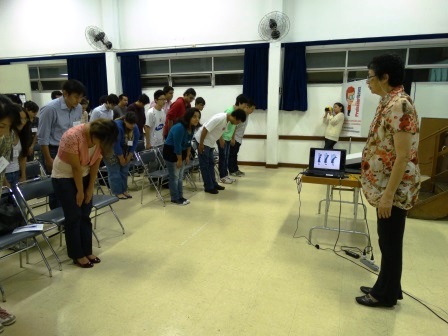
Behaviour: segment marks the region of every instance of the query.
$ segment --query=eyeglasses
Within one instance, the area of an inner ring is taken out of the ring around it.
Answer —
[[[366,79],[368,80],[366,81],[370,81],[372,77],[373,78],[377,76],[374,75],[371,75],[371,76],[368,75]]]

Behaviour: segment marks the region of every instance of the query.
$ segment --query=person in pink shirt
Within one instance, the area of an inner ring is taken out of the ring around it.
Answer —
[[[109,155],[118,136],[118,130],[115,122],[108,119],[101,118],[92,122],[72,127],[63,134],[59,146],[58,151],[53,163],[53,168],[51,176],[55,193],[61,204],[65,218],[65,237],[68,255],[74,263],[83,268],[91,268],[94,264],[102,261],[92,253],[92,223],[90,217],[94,185],[100,163],[103,155]]]
[[[166,120],[164,128],[164,137],[167,138],[169,131],[173,125],[183,118],[186,112],[186,109],[191,107],[190,103],[194,100],[196,96],[196,92],[193,88],[189,88],[184,92],[183,97],[179,97],[171,106],[167,113]]]

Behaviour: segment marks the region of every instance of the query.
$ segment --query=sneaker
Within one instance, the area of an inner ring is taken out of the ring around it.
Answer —
[[[185,203],[182,199],[177,199],[179,200],[171,200],[171,203],[182,206],[186,205],[189,203]]]
[[[216,185],[215,184],[215,189],[218,190],[225,190],[225,187],[224,186]]]
[[[245,173],[239,170],[236,172],[240,175],[238,176],[245,176]]]
[[[230,181],[234,182],[237,180],[233,178],[232,178],[229,176],[227,176],[227,179],[232,180]]]
[[[217,189],[205,189],[204,191],[211,194],[217,194],[219,193]]]
[[[182,197],[179,199],[181,200],[186,204],[190,204],[190,200],[186,199]]]
[[[231,184],[235,181],[232,179],[231,179],[227,176],[225,177],[220,179],[220,182],[226,184]]]
[[[10,314],[4,309],[0,308],[0,325],[7,326],[12,324],[16,321],[16,317],[14,315]]]
[[[230,173],[231,176],[234,176],[238,177],[239,175],[238,176],[238,171],[236,172]]]

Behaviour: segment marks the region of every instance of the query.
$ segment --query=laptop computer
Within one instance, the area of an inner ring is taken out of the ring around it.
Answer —
[[[342,149],[330,149],[310,148],[309,161],[309,168],[305,174],[311,176],[315,176],[335,178],[344,178],[346,157],[346,150]]]

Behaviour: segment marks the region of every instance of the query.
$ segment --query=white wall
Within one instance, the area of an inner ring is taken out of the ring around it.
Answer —
[[[31,88],[29,75],[28,66],[23,64],[15,64],[13,65],[6,65],[0,66],[0,93],[25,93],[27,101],[31,99]]]
[[[0,58],[29,57],[43,55],[62,54],[83,53],[94,52],[84,37],[85,28],[90,25],[101,26],[101,2],[97,0],[67,0],[63,1],[49,0],[32,1],[28,0],[0,0],[0,24],[1,28],[0,41]]]
[[[291,23],[290,31],[285,42],[326,40],[356,38],[444,33],[448,32],[448,22],[446,18],[448,13],[447,0],[430,0],[420,1],[398,0],[393,1],[387,0],[365,1],[341,0],[312,0],[308,1],[286,0],[284,4],[284,11],[289,16]]]
[[[183,1],[175,0],[168,3],[157,3],[145,0],[128,0],[119,2],[120,38],[122,49],[158,48],[165,47],[186,46],[190,47],[195,45],[208,44],[238,43],[242,41],[249,41],[260,40],[258,33],[258,22],[271,8],[269,1],[249,0],[225,0],[220,1],[198,0]]]
[[[291,24],[290,31],[284,42],[290,42],[437,33],[444,33],[448,32],[447,7],[446,0],[409,1],[405,0],[378,0],[373,3],[364,1],[342,0],[315,0],[311,1],[283,0],[260,1],[256,0],[222,0],[218,1],[198,0],[183,1],[174,0],[167,4],[144,0],[42,0],[38,1],[22,0],[0,0],[0,22],[2,34],[0,36],[0,58],[26,57],[59,54],[88,53],[94,51],[85,38],[84,34],[86,26],[93,25],[103,28],[114,44],[122,49],[151,49],[168,47],[218,44],[232,44],[250,41],[261,41],[258,32],[258,24],[265,14],[273,10],[278,10],[283,2],[283,11],[289,16]],[[110,27],[116,25],[116,18],[110,18],[113,12],[118,15],[118,31]]]

